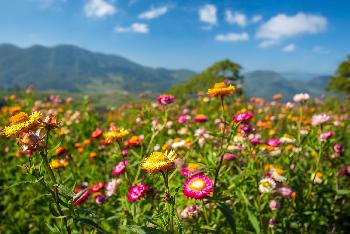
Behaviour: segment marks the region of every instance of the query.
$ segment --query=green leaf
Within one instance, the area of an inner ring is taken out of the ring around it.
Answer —
[[[178,230],[178,233],[180,234],[184,234],[185,232],[184,233],[184,228],[182,220],[176,215],[175,214],[175,219]]]
[[[63,185],[59,185],[57,188],[59,193],[67,197],[74,198],[72,197],[76,194],[75,193],[65,186]]]
[[[337,194],[340,195],[346,195],[350,194],[350,190],[337,190]]]
[[[89,219],[84,218],[80,218],[76,220],[78,220],[78,221],[88,225],[95,229],[97,232],[98,233],[104,233],[104,230],[97,224],[93,221]]]
[[[150,228],[148,227],[133,225],[129,225],[125,226],[120,226],[120,228],[124,230],[132,233],[143,234],[165,234],[165,233],[159,230]]]
[[[234,218],[232,210],[226,205],[224,203],[220,203],[219,206],[220,211],[222,212],[231,228],[232,232],[233,233],[235,234],[236,232],[236,227],[235,218]]]
[[[253,213],[248,209],[246,210],[248,217],[248,218],[250,222],[255,230],[256,233],[260,233],[260,230],[259,223],[255,215],[251,214]]]

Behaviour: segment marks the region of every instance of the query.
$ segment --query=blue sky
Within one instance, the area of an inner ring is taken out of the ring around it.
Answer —
[[[337,66],[350,52],[350,13],[350,0],[222,0],[212,1],[192,0],[79,0],[0,0],[0,43],[11,43],[24,47],[36,44],[52,46],[59,44],[73,44],[90,50],[120,55],[142,64],[155,67],[182,68],[201,70],[218,60],[228,58],[241,64],[245,71],[260,69],[270,69],[278,71],[297,71],[317,73],[333,73]]]

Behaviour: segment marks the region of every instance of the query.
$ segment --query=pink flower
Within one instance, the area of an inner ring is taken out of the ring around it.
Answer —
[[[269,206],[272,211],[274,211],[278,209],[279,209],[280,205],[279,201],[278,201],[274,199],[270,201]]]
[[[250,112],[243,112],[245,113],[240,113],[236,115],[233,117],[233,121],[236,123],[245,123],[249,121],[253,116],[254,115]]]
[[[126,170],[126,165],[128,164],[128,160],[123,160],[117,164],[112,171],[113,175],[118,176]]]
[[[120,185],[121,181],[120,179],[116,180],[118,179],[112,179],[112,180],[108,182],[105,186],[106,196],[110,197],[111,196],[114,194],[119,183]]]
[[[123,149],[122,151],[122,155],[125,156],[129,155],[128,154],[128,149]]]
[[[190,119],[190,116],[185,114],[183,115],[182,115],[178,118],[177,122],[180,124],[184,123],[185,122],[189,119]]]
[[[128,200],[132,202],[136,202],[138,200],[142,198],[149,189],[149,187],[145,184],[141,182],[139,185],[135,185],[130,188],[128,194]]]
[[[76,194],[73,198],[75,200],[73,205],[76,206],[78,205],[87,199],[91,192],[91,189],[87,189],[84,193],[84,190],[77,191],[79,192],[77,193]]]
[[[330,116],[325,113],[320,114],[314,115],[313,114],[311,122],[313,126],[321,125],[329,121],[330,117]]]
[[[281,143],[279,139],[273,138],[272,139],[268,139],[266,142],[266,145],[273,147],[278,147]]]
[[[333,132],[331,131],[327,131],[329,132],[321,133],[320,137],[320,141],[326,141],[332,137],[333,136]]]
[[[183,192],[185,196],[189,197],[187,198],[201,199],[205,198],[207,196],[212,192],[213,188],[213,183],[211,179],[207,177],[202,174],[197,174],[186,180],[184,184]]]
[[[181,213],[180,215],[182,219],[192,218],[196,218],[199,217],[200,213],[200,207],[195,205],[191,205],[191,206],[186,207]]]
[[[159,96],[157,100],[159,104],[164,105],[170,104],[174,102],[175,97],[171,95],[165,94],[163,94]]]
[[[291,188],[287,186],[279,186],[275,188],[277,194],[285,198],[291,198],[292,196],[292,192],[293,192]]]
[[[223,160],[232,160],[237,159],[237,156],[233,154],[227,153],[225,153],[223,157],[224,157]]]
[[[252,145],[262,144],[260,143],[262,143],[261,139],[258,135],[254,135],[256,136],[251,137],[249,141]]]

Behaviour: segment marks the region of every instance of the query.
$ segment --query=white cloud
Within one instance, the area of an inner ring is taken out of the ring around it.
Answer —
[[[149,28],[147,24],[139,23],[134,23],[127,27],[123,27],[119,26],[115,27],[114,31],[121,33],[132,32],[137,33],[141,33],[145,34],[149,32]]]
[[[319,33],[323,31],[327,28],[327,18],[321,16],[310,14],[300,13],[290,16],[283,14],[279,14],[273,17],[263,24],[261,25],[256,34],[256,37],[265,40],[260,44],[271,45],[276,44],[279,40],[290,37],[306,34],[315,34]]]
[[[262,48],[266,48],[279,43],[277,42],[279,41],[273,40],[265,40],[261,42],[258,46],[258,47]]]
[[[294,52],[296,48],[295,44],[289,44],[282,49],[284,52]]]
[[[169,9],[170,8],[166,6],[162,6],[164,7],[155,8],[148,11],[144,12],[139,15],[139,18],[144,19],[152,19],[160,17],[162,15],[163,15],[167,13]]]
[[[228,42],[245,41],[249,40],[249,36],[248,33],[244,32],[242,33],[236,33],[220,34],[215,37],[215,40],[219,41]]]
[[[329,50],[324,48],[320,46],[316,46],[312,48],[312,50],[314,53],[325,54],[329,54],[330,52]]]
[[[84,9],[86,16],[90,17],[94,17],[99,18],[107,16],[114,15],[117,11],[116,7],[108,2],[104,0],[89,0],[84,7]]]
[[[210,4],[206,4],[200,8],[198,12],[200,21],[213,25],[215,25],[217,22],[217,9],[215,5]]]
[[[253,23],[257,23],[261,21],[263,17],[261,16],[263,15],[256,15],[252,17],[251,22]]]
[[[247,25],[247,18],[245,14],[238,12],[233,12],[229,10],[226,10],[225,15],[226,21],[231,24],[237,24],[238,26],[243,27]]]

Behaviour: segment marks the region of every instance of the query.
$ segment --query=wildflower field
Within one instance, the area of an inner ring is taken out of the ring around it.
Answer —
[[[2,98],[0,123],[2,135],[0,142],[1,161],[0,174],[0,233],[348,233],[350,229],[350,159],[349,100],[333,97],[322,99],[311,97],[307,94],[296,94],[291,102],[282,102],[279,94],[271,101],[255,98],[245,99],[237,93],[234,86],[226,83],[215,83],[208,91],[190,99],[183,99],[166,94],[154,99],[144,99],[138,103],[121,105],[118,109],[107,111],[96,111],[87,99],[77,100],[55,96],[35,100],[30,92]]]

